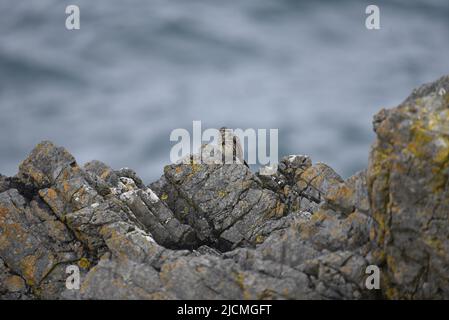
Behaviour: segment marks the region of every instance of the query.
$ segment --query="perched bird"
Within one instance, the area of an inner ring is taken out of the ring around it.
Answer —
[[[241,145],[240,140],[237,136],[233,134],[232,130],[225,127],[221,127],[219,131],[220,133],[219,148],[221,152],[222,156],[222,163],[228,164],[229,163],[236,163],[243,164],[249,167],[247,163],[244,159],[243,150]]]

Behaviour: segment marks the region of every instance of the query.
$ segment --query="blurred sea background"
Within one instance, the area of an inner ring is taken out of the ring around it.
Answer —
[[[345,177],[367,166],[369,147],[373,140],[371,118],[380,108],[396,106],[407,97],[414,87],[449,73],[449,0],[329,1],[259,0],[73,0],[69,1],[53,0],[25,1],[1,0],[0,5],[0,174],[15,175],[18,165],[38,142],[47,139],[67,148],[81,164],[93,159],[101,160],[115,168],[131,167],[147,182],[158,179],[169,160],[169,152],[174,143],[169,141],[170,132],[176,128],[192,129],[192,120],[201,120],[204,128],[279,128],[279,155],[309,154],[314,161],[324,161]],[[70,4],[79,5],[81,12],[81,30],[72,31],[65,30],[65,7]],[[371,31],[365,28],[365,7],[370,4],[379,5],[381,12],[381,30]]]

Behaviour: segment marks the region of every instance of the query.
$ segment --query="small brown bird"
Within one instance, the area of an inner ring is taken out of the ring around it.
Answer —
[[[219,131],[220,131],[220,137],[219,146],[221,150],[223,163],[229,163],[232,158],[232,163],[237,163],[246,165],[249,169],[248,163],[244,160],[243,150],[241,145],[240,140],[237,136],[233,134],[232,130],[225,127],[221,127]]]

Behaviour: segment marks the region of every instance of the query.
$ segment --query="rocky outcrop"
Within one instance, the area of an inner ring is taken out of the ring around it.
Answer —
[[[373,230],[372,238],[377,244],[376,254],[385,265],[384,292],[388,298],[449,298],[449,276],[447,272],[449,267],[449,97],[449,77],[445,77],[436,82],[420,87],[397,108],[390,110],[383,110],[374,118],[374,129],[378,137],[372,148],[367,179],[372,213],[377,225]]]
[[[379,113],[374,122],[377,139],[373,146],[368,168],[345,180],[324,163],[313,164],[308,156],[294,155],[281,159],[277,172],[269,176],[251,172],[246,166],[238,164],[199,163],[194,154],[189,161],[166,166],[162,178],[146,186],[132,169],[114,170],[100,161],[92,161],[81,167],[68,151],[49,142],[41,142],[22,163],[15,177],[0,176],[0,299],[318,299],[449,298],[446,270],[448,266],[448,235],[449,93],[449,78],[445,77],[432,84],[421,87],[397,108]],[[371,291],[366,285],[367,269],[371,264],[380,267],[381,289]],[[80,288],[66,285],[73,266],[80,272]]]

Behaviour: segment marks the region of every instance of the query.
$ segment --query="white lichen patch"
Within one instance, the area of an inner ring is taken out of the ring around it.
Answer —
[[[124,192],[128,191],[128,188],[123,183],[119,181],[117,185],[117,187],[111,188],[111,193],[115,195],[119,195],[123,193]]]
[[[151,202],[152,203],[158,203],[156,202],[160,201],[159,197],[149,188],[148,187],[145,191],[148,195]]]
[[[125,192],[120,195],[120,200],[124,201],[126,201],[124,202],[133,200],[137,196],[136,191],[132,190],[130,191]]]
[[[128,191],[137,189],[137,187],[133,179],[126,177],[121,177],[119,178],[121,182]]]
[[[312,215],[310,212],[305,211],[301,211],[299,214],[299,216],[300,218],[305,220],[308,221],[311,219]]]

